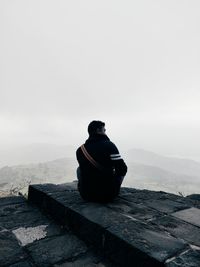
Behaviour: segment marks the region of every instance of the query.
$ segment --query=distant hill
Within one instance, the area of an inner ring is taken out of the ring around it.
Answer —
[[[76,169],[78,165],[75,159],[69,158],[64,158],[36,164],[19,165],[9,167],[7,166],[0,169],[0,191],[8,191],[15,187],[22,188],[30,182],[32,183],[61,183],[70,182],[76,179]],[[186,195],[196,193],[200,193],[200,179],[196,177],[180,174],[175,173],[153,166],[135,163],[133,162],[128,162],[128,172],[123,182],[123,186],[135,187],[136,188],[154,190],[165,191],[177,194],[180,192]]]
[[[162,156],[152,152],[143,150],[141,149],[132,149],[125,153],[125,157],[128,162],[132,162],[140,164],[153,166],[156,167],[161,168],[168,171],[179,174],[182,174],[195,177],[195,176],[200,179],[200,162],[194,161],[195,160],[186,159],[171,157]]]
[[[128,172],[126,176],[123,184],[124,186],[133,187],[141,189],[147,189],[151,190],[164,191],[177,194],[181,193],[185,195],[196,193],[200,193],[200,179],[195,176],[189,176],[187,175],[174,173],[154,166],[147,165],[130,162],[128,162]]]
[[[10,167],[6,166],[0,169],[0,190],[4,191],[8,191],[12,188],[18,187],[22,187],[30,182],[32,183],[61,183],[70,182],[76,179],[76,172],[77,164],[75,160],[71,158],[64,158],[56,160],[42,163],[12,166]]]
[[[22,164],[12,164],[15,166],[5,166],[0,169],[0,191],[8,191],[12,188],[21,187],[21,188],[29,182],[34,183],[62,183],[72,181],[76,179],[76,169],[78,165],[75,156],[75,148],[71,146],[59,146],[43,144],[35,144],[31,146],[25,147],[15,151],[13,147],[13,155],[9,155],[9,157],[13,156],[13,162],[25,162]],[[200,193],[200,163],[192,160],[161,156],[152,152],[146,151],[139,149],[133,149],[124,154],[124,158],[128,166],[128,172],[123,184],[125,186],[140,188],[144,188],[152,190],[160,190],[175,193],[181,192],[185,195],[196,193]],[[3,152],[1,150],[0,154],[2,159]]]
[[[1,146],[0,153],[0,167],[16,165],[36,163],[51,161],[60,158],[75,158],[76,147],[69,145],[64,146],[62,145],[49,144],[41,143],[33,143],[35,144],[17,146],[13,146],[9,148],[2,148]]]

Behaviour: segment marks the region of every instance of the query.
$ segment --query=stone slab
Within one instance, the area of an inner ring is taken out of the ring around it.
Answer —
[[[66,202],[67,204],[68,202],[68,205],[76,203],[76,204],[79,203],[86,203],[86,201],[85,201],[81,198],[79,193],[78,192],[73,190],[74,191],[70,191],[54,192],[48,192],[47,195],[54,198],[54,199],[58,200],[62,200],[62,203]]]
[[[16,203],[5,205],[0,206],[0,219],[3,216],[7,216],[16,214],[16,215],[23,212],[30,212],[34,210],[37,210],[37,208],[32,206],[26,202],[22,202],[20,203]]]
[[[192,199],[174,195],[163,192],[154,192],[146,190],[126,189],[122,189],[120,195],[114,202],[107,204],[100,204],[83,201],[76,189],[69,186],[63,185],[59,190],[59,185],[42,185],[36,187],[32,186],[30,200],[36,201],[37,205],[75,233],[89,244],[91,244],[98,248],[117,265],[129,267],[154,267],[161,266],[174,267],[181,262],[180,266],[185,267],[191,258],[195,266],[198,256],[197,252],[190,249],[190,244],[200,247],[200,240],[199,209],[194,208],[194,204]],[[79,264],[83,263],[87,264],[87,259],[79,255],[65,261],[53,263],[56,266],[74,266],[71,264]],[[193,267],[192,262],[188,266]],[[93,266],[91,261],[89,266]]]
[[[167,265],[164,266],[169,267],[199,267],[200,265],[200,252],[192,250],[189,250],[184,253],[183,253],[177,257],[173,260],[165,264]]]
[[[0,206],[15,204],[24,202],[26,201],[24,197],[18,196],[12,196],[10,197],[4,197],[0,198],[1,199],[0,204]]]
[[[162,199],[158,200],[144,201],[144,204],[158,211],[162,212],[166,214],[170,214],[176,211],[185,209],[190,207],[189,205],[175,201],[169,199],[165,199],[163,200]]]
[[[41,201],[36,203],[54,217],[57,209],[59,211],[60,215],[55,218],[62,217],[66,219],[62,221],[79,236],[89,243],[94,245],[100,249],[117,264],[121,264],[123,266],[142,266],[149,267],[164,266],[165,260],[181,252],[187,247],[186,243],[157,228],[148,223],[142,222],[138,219],[127,215],[130,215],[130,210],[127,208],[128,213],[116,211],[112,210],[112,206],[108,206],[99,204],[84,202],[76,192],[72,191],[64,192],[53,192],[43,193],[41,186],[39,191],[33,185],[29,197],[30,201],[34,201],[34,198],[38,196]],[[182,207],[182,203],[171,201],[172,202],[171,206]],[[166,201],[165,194],[161,193],[156,196],[158,198]],[[140,205],[141,205],[137,212],[142,214],[142,203],[136,203]],[[132,209],[136,208],[135,204],[134,202]],[[158,215],[160,211],[153,211]],[[146,210],[153,210],[150,208],[146,207]]]
[[[185,198],[189,199],[199,202],[200,205],[200,194],[191,194],[193,195],[189,195]]]
[[[76,258],[73,258],[70,260],[60,264],[56,264],[52,267],[117,267],[117,265],[114,265],[104,258],[102,258],[102,256],[97,255],[91,252],[88,252]]]
[[[200,228],[198,227],[183,221],[175,217],[171,216],[165,216],[152,221],[152,223],[157,223],[157,226],[163,228],[165,232],[166,231],[170,233],[178,238],[180,238],[191,244],[198,246],[200,246]]]
[[[186,197],[186,199],[192,203],[192,206],[199,208],[200,208],[200,194],[193,194]]]
[[[0,206],[0,267],[29,267],[62,266],[63,263],[66,266],[86,266],[90,267],[94,266],[105,267],[114,267],[110,262],[103,257],[96,254],[96,252],[91,252],[85,244],[76,237],[70,233],[67,233],[66,228],[61,227],[52,222],[53,221],[41,214],[41,212],[35,207],[29,204],[24,200],[26,202],[11,204],[10,201],[5,205]],[[41,235],[40,227],[46,233],[45,236]],[[16,247],[14,247],[11,241],[15,243]],[[24,238],[29,242],[24,243]],[[4,235],[5,239],[4,241],[1,235]],[[68,190],[72,192],[75,190],[73,189]],[[59,203],[55,198],[54,202]],[[22,253],[18,253],[18,248],[19,250]]]
[[[21,227],[30,227],[30,226],[34,227],[34,226],[47,224],[48,221],[44,215],[43,215],[38,211],[34,211],[30,212],[26,212],[18,214],[10,214],[9,216],[5,216],[1,217],[0,222],[0,227],[11,230]]]
[[[197,226],[200,227],[200,209],[192,207],[192,208],[187,209],[177,212],[176,212],[172,214],[173,216],[178,218],[182,220]]]
[[[88,248],[85,244],[72,234],[67,234],[57,237],[40,240],[31,244],[26,246],[26,248],[36,264],[36,265],[46,267],[52,266],[54,264],[58,263],[63,262],[71,258],[76,257],[81,254],[86,252]]]
[[[0,231],[5,229],[10,230],[16,230],[20,228],[25,228],[25,230],[29,228],[33,228],[39,226],[46,226],[45,230],[47,238],[48,237],[62,234],[63,233],[63,229],[61,229],[61,227],[57,225],[45,216],[35,207],[34,207],[27,202],[23,202],[23,203],[16,204],[3,206],[0,207]]]
[[[15,236],[11,232],[7,231],[2,231],[4,232],[0,232],[0,266],[2,267],[10,265],[14,263],[18,260],[23,260],[27,258],[28,256],[22,249],[18,243],[18,242]]]
[[[156,191],[144,190],[135,189],[131,190],[128,190],[128,192],[122,188],[119,196],[134,202],[136,203],[140,203],[146,201],[166,199],[174,200],[181,199],[181,197],[175,195],[160,191]]]
[[[127,223],[121,224],[116,223],[116,225],[112,226],[107,229],[108,231],[105,237],[105,252],[110,253],[113,249],[113,243],[116,250],[114,254],[115,258],[119,257],[118,259],[122,264],[124,259],[123,255],[128,248],[129,245],[135,253],[134,257],[129,257],[130,264],[126,262],[127,266],[133,266],[134,262],[137,262],[136,266],[140,266],[139,264],[146,266],[151,262],[150,266],[154,266],[152,264],[155,259],[155,267],[158,263],[162,264],[167,259],[183,251],[187,246],[187,244],[181,240],[176,238],[165,232],[160,230],[158,227],[151,227],[144,223],[136,221],[128,221]],[[122,254],[120,260],[120,250]]]
[[[14,264],[7,266],[10,267],[36,267],[36,265],[30,262],[26,261],[21,261],[19,262],[18,262]]]
[[[12,231],[13,234],[15,235],[19,242],[21,246],[24,246],[30,243],[32,243],[40,239],[50,237],[57,236],[65,233],[64,229],[63,229],[54,223],[48,222],[47,223],[49,224],[34,226],[36,227],[20,227]]]
[[[72,182],[72,183],[57,184],[48,183],[46,184],[35,184],[34,187],[41,191],[46,193],[51,192],[51,193],[54,192],[61,192],[72,191],[77,190],[77,184],[76,182]]]
[[[173,194],[160,191],[156,191],[144,190],[128,188],[121,188],[120,194],[119,197],[123,199],[126,199],[127,201],[137,203],[137,204],[142,203],[142,204],[147,203],[153,201],[160,201],[169,200],[174,201],[177,203],[181,203],[184,205],[193,206],[193,202],[188,198]]]
[[[92,244],[99,249],[104,250],[104,246],[105,230],[112,225],[121,224],[127,222],[125,221],[130,221],[130,218],[124,216],[110,209],[103,205],[96,203],[84,203],[86,204],[78,205],[74,204],[71,208],[71,210],[68,214],[68,224],[69,228],[89,244]]]
[[[135,204],[135,203],[122,200],[117,200],[112,203],[108,203],[106,206],[113,210],[117,212],[128,216],[139,220],[145,221],[149,221],[155,218],[162,216],[162,213],[158,211],[148,207],[142,204]]]

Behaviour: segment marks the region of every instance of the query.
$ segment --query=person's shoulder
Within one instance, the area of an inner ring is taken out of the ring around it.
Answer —
[[[118,151],[117,147],[114,142],[113,142],[109,140],[108,142],[107,140],[107,145],[108,149],[112,152],[114,149],[114,151]]]

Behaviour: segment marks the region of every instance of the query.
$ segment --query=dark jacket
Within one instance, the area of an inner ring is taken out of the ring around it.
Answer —
[[[119,192],[120,187],[121,183],[119,178],[125,175],[127,171],[127,167],[124,161],[121,157],[117,148],[110,140],[106,135],[96,134],[87,139],[84,145],[87,151],[92,157],[94,160],[104,167],[104,170],[100,170],[94,166],[92,164],[85,156],[82,151],[80,147],[77,149],[76,154],[80,169],[80,174],[79,178],[78,185],[79,190],[82,197],[88,200],[97,201],[108,201],[114,198]]]

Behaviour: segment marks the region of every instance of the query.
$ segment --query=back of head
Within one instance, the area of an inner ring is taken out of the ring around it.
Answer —
[[[105,126],[105,123],[101,121],[97,121],[95,120],[91,122],[90,122],[88,126],[88,132],[90,136],[96,134],[98,129],[100,129]]]

